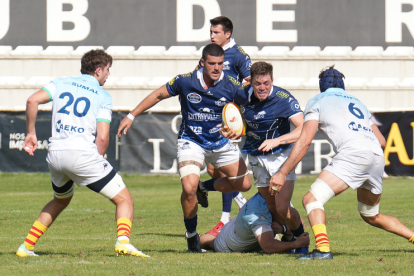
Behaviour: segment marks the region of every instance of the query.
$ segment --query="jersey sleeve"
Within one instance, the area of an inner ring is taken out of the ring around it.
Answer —
[[[48,84],[42,87],[42,90],[46,91],[48,93],[49,97],[49,102],[53,100],[57,89],[56,80],[53,80]]]
[[[320,113],[320,101],[319,101],[315,99],[311,99],[308,103],[305,109],[305,114],[304,121],[315,120],[319,121]]]
[[[175,96],[179,95],[181,91],[181,87],[180,83],[182,78],[180,75],[178,75],[175,77],[166,84],[166,87],[168,92],[171,96]]]
[[[297,114],[302,112],[299,102],[287,91],[283,90],[277,90],[276,93],[276,97],[279,98],[278,111],[276,111],[284,117],[289,118]]]
[[[234,96],[233,102],[240,106],[241,105],[243,105],[245,101],[246,95],[248,92],[248,86],[239,86]]]
[[[253,213],[255,214],[251,214],[249,219],[248,223],[250,226],[252,231],[257,238],[260,234],[261,234],[268,231],[272,231],[271,226],[271,222],[267,217],[260,213]]]
[[[112,99],[113,98],[108,95],[102,99],[102,100],[99,107],[98,112],[96,119],[97,124],[99,122],[105,121],[103,122],[111,123],[112,111],[112,105],[113,107]]]
[[[239,75],[239,78],[241,81],[246,78],[250,77],[250,69],[252,65],[252,63],[248,54],[245,53],[243,49],[239,46],[238,45],[239,54],[238,52],[237,63],[237,67]]]
[[[273,231],[271,227],[271,225],[267,225],[269,224],[265,225],[262,225],[254,227],[252,230],[256,238],[260,235],[266,232],[271,232]]]

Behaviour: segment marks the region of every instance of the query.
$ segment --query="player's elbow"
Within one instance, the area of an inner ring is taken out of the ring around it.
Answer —
[[[38,103],[36,99],[36,97],[32,96],[28,98],[27,102],[27,106],[38,105]]]

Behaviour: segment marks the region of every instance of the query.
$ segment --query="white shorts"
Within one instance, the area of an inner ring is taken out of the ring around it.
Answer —
[[[75,182],[79,187],[88,185],[88,188],[104,195],[109,198],[113,197],[121,191],[125,186],[122,179],[119,181],[120,178],[111,165],[106,159],[96,151],[70,150],[53,150],[48,152],[47,158],[46,158],[51,176],[55,196],[59,198],[66,198],[72,196],[74,191],[73,183]],[[108,183],[112,183],[110,186],[106,187]]]
[[[278,172],[288,157],[291,151],[292,147],[290,147],[277,154],[273,154],[257,156],[248,155],[249,162],[251,166],[255,183],[255,187],[268,187],[270,182],[271,177]],[[296,176],[294,170],[293,170],[287,175],[286,180],[296,181]]]
[[[353,189],[362,188],[368,189],[374,194],[382,194],[382,178],[384,170],[385,161],[384,157],[376,154],[370,151],[360,151],[356,152],[340,152],[332,158],[332,162],[323,169],[332,173],[342,180]]]
[[[206,150],[197,144],[188,140],[182,139],[177,139],[177,156],[178,162],[181,162],[190,160],[198,162],[203,165],[205,159],[207,163],[212,164],[215,168],[219,168],[228,165],[238,162],[242,157],[240,153],[237,149],[233,142],[229,140],[227,144],[221,148],[216,150]]]

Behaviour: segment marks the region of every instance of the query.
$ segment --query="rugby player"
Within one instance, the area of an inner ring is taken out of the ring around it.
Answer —
[[[385,145],[385,139],[371,120],[371,114],[363,103],[353,96],[346,93],[343,80],[344,75],[332,66],[322,70],[319,76],[319,84],[321,93],[310,100],[305,108],[305,122],[300,137],[293,148],[291,153],[283,166],[277,174],[272,177],[269,191],[283,192],[285,188],[285,180],[287,175],[303,157],[306,153],[318,129],[325,135],[332,145],[336,153],[331,163],[326,166],[303,198],[303,202],[316,242],[316,250],[299,259],[332,259],[333,255],[330,251],[330,245],[326,230],[326,218],[323,205],[332,198],[350,187],[357,191],[358,209],[363,220],[369,224],[406,238],[409,242],[414,243],[414,232],[401,223],[397,218],[379,213],[379,206],[382,190],[382,177],[384,169],[384,157],[382,149]]]
[[[134,214],[133,200],[121,177],[103,156],[107,149],[109,142],[109,134],[112,111],[112,98],[102,87],[110,74],[109,69],[112,64],[112,57],[102,50],[91,50],[82,56],[81,65],[81,76],[55,79],[34,94],[28,99],[26,112],[27,122],[27,134],[24,144],[24,150],[33,156],[37,146],[37,141],[35,125],[38,109],[38,105],[53,101],[52,112],[52,136],[49,140],[47,160],[51,176],[54,199],[44,207],[31,229],[24,242],[19,248],[16,255],[22,257],[39,256],[33,252],[36,243],[62,211],[69,205],[74,193],[74,182],[79,186],[84,186],[106,197],[116,205],[117,239],[115,246],[115,253],[122,255],[130,255],[144,257],[150,257],[137,249],[129,242],[129,238]]]
[[[255,62],[251,68],[251,84],[238,91],[234,99],[235,104],[239,104],[247,125],[246,134],[246,140],[242,152],[247,154],[252,169],[256,187],[258,187],[260,193],[265,199],[274,218],[278,214],[284,219],[291,229],[294,236],[299,237],[304,231],[300,216],[297,210],[290,205],[296,179],[294,168],[290,170],[284,184],[286,188],[275,196],[271,195],[268,190],[271,177],[278,171],[289,155],[295,141],[299,138],[303,124],[303,115],[298,102],[289,92],[282,88],[273,85],[273,66],[265,62]],[[235,133],[226,126],[220,130],[224,137],[233,138]],[[295,254],[308,254],[307,247],[295,249]],[[297,128],[290,132],[290,122]]]
[[[154,91],[148,96],[125,118],[121,121],[118,131],[118,135],[125,134],[131,126],[134,118],[163,99],[179,95],[182,114],[182,123],[178,134],[177,149],[177,157],[179,164],[179,171],[183,189],[181,197],[188,248],[188,252],[200,252],[199,237],[196,230],[197,222],[197,190],[199,185],[200,171],[205,159],[227,177],[209,180],[205,184],[209,190],[215,190],[223,192],[248,191],[251,187],[251,181],[245,164],[240,153],[232,142],[220,135],[219,131],[222,119],[221,115],[223,107],[227,102],[232,102],[236,91],[242,86],[237,80],[223,73],[224,52],[222,48],[215,44],[209,44],[203,50],[201,62],[203,67],[187,74],[179,75],[166,84]],[[201,205],[208,205],[205,194],[199,191]]]
[[[223,66],[223,70],[224,72],[242,82],[243,80],[250,81],[250,72],[251,62],[250,58],[239,45],[236,44],[235,40],[231,37],[233,32],[233,24],[231,20],[224,16],[219,16],[210,20],[211,27],[210,28],[210,33],[211,43],[216,44],[222,47],[225,54]],[[245,204],[246,200],[242,194],[238,191],[231,193],[222,193],[222,203],[223,205],[221,218],[219,222],[216,226],[206,233],[217,236],[225,224],[229,222],[232,204],[232,200],[233,198],[240,208]],[[212,164],[207,163],[207,170],[210,176],[214,178],[223,177]],[[238,140],[233,142],[238,142],[242,140]]]
[[[206,234],[200,237],[200,244],[203,249],[212,250],[219,252],[255,252],[262,251],[267,254],[288,252],[293,249],[305,247],[309,246],[309,234],[305,232],[300,235],[297,239],[291,242],[282,242],[274,238],[277,233],[286,234],[291,232],[286,225],[281,225],[276,222],[272,222],[272,217],[265,200],[258,192],[242,207],[237,216],[224,226],[222,230],[217,236]]]

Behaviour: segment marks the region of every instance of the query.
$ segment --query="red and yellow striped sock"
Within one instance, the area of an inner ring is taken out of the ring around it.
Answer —
[[[409,242],[413,243],[414,245],[414,234],[409,240]]]
[[[328,236],[327,238],[326,225],[324,224],[320,224],[312,226],[312,230],[314,234],[316,243],[316,249],[322,252],[330,252],[329,241]]]
[[[36,244],[38,240],[45,232],[48,228],[38,221],[35,221],[24,242],[25,245],[27,249],[33,251]]]
[[[119,242],[124,243],[129,243],[130,231],[131,231],[132,223],[129,219],[125,218],[119,218],[117,221],[117,235]]]

